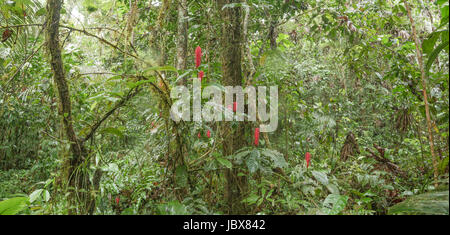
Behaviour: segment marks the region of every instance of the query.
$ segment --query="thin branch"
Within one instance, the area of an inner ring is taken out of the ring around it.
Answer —
[[[81,142],[83,143],[87,141],[91,138],[92,138],[96,131],[100,126],[103,122],[107,120],[109,116],[111,116],[115,111],[121,107],[128,101],[133,97],[139,93],[140,89],[137,87],[131,90],[130,90],[126,97],[124,98],[120,101],[109,111],[105,114],[104,113],[103,117],[92,126],[90,131],[89,132],[86,136]]]

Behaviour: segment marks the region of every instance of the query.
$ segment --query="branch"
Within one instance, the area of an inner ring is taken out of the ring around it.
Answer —
[[[130,90],[126,97],[124,98],[119,102],[109,111],[105,114],[103,116],[100,120],[91,127],[91,129],[84,139],[81,141],[82,143],[87,141],[91,138],[92,138],[96,131],[100,126],[103,122],[107,120],[109,116],[110,116],[119,108],[123,106],[126,102],[139,93],[140,89],[137,87],[131,90]]]

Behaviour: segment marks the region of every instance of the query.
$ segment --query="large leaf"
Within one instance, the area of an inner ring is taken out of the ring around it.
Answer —
[[[388,214],[416,214],[439,215],[449,215],[449,191],[448,191],[426,193],[418,195],[412,196],[403,202],[395,205],[389,209]]]
[[[442,50],[449,47],[449,42],[448,40],[442,43],[429,55],[425,70],[426,73],[429,73],[430,70],[432,65]]]
[[[123,137],[125,136],[123,135],[122,131],[117,128],[108,127],[110,128],[105,128],[101,131],[99,132],[103,133],[107,133],[111,134],[116,135],[122,138]]]
[[[20,212],[25,209],[28,205],[29,199],[28,197],[15,197],[17,198],[13,198],[5,200],[0,202],[0,215],[14,215]]]
[[[189,214],[188,210],[187,210],[186,206],[177,201],[172,201],[165,204],[160,204],[157,206],[159,214],[162,215],[185,215]]]
[[[316,180],[320,182],[322,184],[326,186],[329,183],[327,175],[325,173],[317,171],[312,171],[312,174]]]
[[[29,195],[29,199],[30,203],[32,203],[38,199],[41,195],[43,191],[43,189],[39,189],[37,190],[36,190],[32,193]]]
[[[232,168],[232,163],[226,159],[218,157],[215,159],[221,164],[226,167],[230,169]]]
[[[345,208],[347,204],[348,198],[347,196],[340,195],[334,194],[330,194],[330,196],[329,194],[325,200],[324,199],[322,211],[327,214],[330,215],[336,215],[342,212]]]
[[[277,151],[275,150],[265,149],[260,153],[270,158],[272,161],[275,167],[283,168],[287,166],[287,162],[285,160],[283,155]]]
[[[260,156],[260,154],[258,150],[255,150],[251,152],[250,157],[246,160],[246,164],[251,174],[257,171],[260,167],[260,165],[258,159]]]
[[[423,52],[426,54],[428,54],[432,52],[438,39],[440,38],[440,33],[441,35],[442,31],[437,31],[439,32],[434,32],[429,35],[428,38],[423,41],[422,46]]]

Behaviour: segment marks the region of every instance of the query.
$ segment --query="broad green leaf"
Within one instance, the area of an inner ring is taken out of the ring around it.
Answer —
[[[389,209],[388,214],[414,214],[445,215],[449,215],[449,191],[448,191],[426,193],[424,194],[412,196],[403,202],[395,205]]]
[[[120,130],[116,128],[108,127],[110,128],[105,128],[101,130],[101,133],[107,133],[111,134],[116,135],[122,138],[123,136],[124,138],[124,135],[121,130]]]
[[[261,151],[261,154],[270,158],[272,161],[274,165],[274,167],[277,167],[282,168],[287,167],[287,163],[285,160],[283,155],[277,151],[275,150],[267,149],[265,149]]]
[[[40,189],[36,190],[32,193],[30,194],[29,199],[30,203],[32,203],[38,199],[41,195],[41,194],[43,191],[43,189]]]
[[[337,186],[331,183],[330,183],[326,185],[327,189],[329,190],[331,194],[334,194],[339,195],[340,193],[340,192]]]
[[[255,150],[250,154],[250,157],[246,160],[246,164],[251,174],[255,172],[260,168],[258,160],[259,155],[259,151]]]
[[[17,214],[23,210],[28,206],[29,198],[27,197],[16,197],[18,198],[13,198],[5,200],[0,202],[0,215],[13,215]]]
[[[424,53],[427,54],[431,53],[433,50],[437,41],[440,37],[441,32],[440,31],[438,32],[434,32],[430,34],[427,38],[427,39],[424,40],[422,44],[422,48]]]
[[[348,196],[338,195],[334,194],[330,194],[330,196],[329,194],[325,200],[324,199],[322,211],[327,214],[330,215],[336,215],[342,212],[345,208],[347,204],[348,198]]]
[[[447,41],[442,43],[429,55],[428,60],[425,68],[425,72],[428,73],[429,73],[430,70],[432,65],[442,50],[449,47],[449,41]]]
[[[36,17],[41,16],[42,16],[46,14],[46,10],[44,6],[43,8],[42,8],[37,11],[36,10],[35,16],[38,16]]]
[[[215,159],[221,164],[226,167],[230,169],[232,168],[232,163],[226,159],[218,157]]]
[[[254,194],[251,195],[243,200],[242,202],[247,203],[250,205],[251,205],[257,202],[259,198],[259,196]]]
[[[128,88],[132,89],[136,87],[140,86],[147,83],[152,83],[156,81],[156,77],[154,76],[152,76],[147,79],[149,80],[144,80],[136,82],[128,82],[127,85]]]
[[[317,171],[312,171],[312,174],[316,180],[320,182],[320,183],[324,185],[328,185],[329,182],[328,179],[327,175],[325,173]]]

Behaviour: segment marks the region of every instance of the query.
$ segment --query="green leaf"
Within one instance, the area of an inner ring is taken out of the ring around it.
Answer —
[[[41,195],[41,194],[43,191],[43,189],[40,189],[36,190],[32,193],[30,194],[29,199],[30,203],[32,203],[38,199]]]
[[[226,159],[218,157],[215,159],[221,164],[226,167],[230,169],[232,168],[232,163]]]
[[[434,32],[429,35],[423,42],[422,45],[423,52],[426,54],[428,54],[432,52],[438,39],[439,39],[441,32],[441,31],[437,32]]]
[[[267,149],[265,149],[260,153],[270,158],[272,161],[274,165],[274,167],[277,167],[282,168],[287,167],[287,163],[285,160],[283,155],[277,151],[275,150]]]
[[[449,47],[449,41],[446,41],[442,43],[429,55],[428,60],[426,64],[425,71],[427,73],[429,73],[430,70],[432,65],[438,56],[441,51]]]
[[[253,194],[243,200],[242,202],[247,203],[250,205],[254,204],[258,201],[259,197],[258,195]]]
[[[388,214],[414,214],[445,215],[449,215],[449,191],[448,191],[437,192],[433,192],[412,196],[403,202],[395,205],[389,209]]]
[[[120,130],[116,128],[108,127],[110,128],[106,128],[101,131],[101,133],[107,133],[111,134],[116,135],[122,138],[123,136],[124,138],[124,135],[121,130]]]
[[[42,16],[46,14],[46,10],[44,6],[43,8],[42,8],[37,11],[36,10],[35,16],[37,17]]]
[[[45,202],[48,202],[50,199],[50,195],[49,191],[45,190],[44,190],[43,194],[43,198]]]
[[[248,155],[250,152],[251,151],[247,150],[245,151],[243,151],[238,153],[233,157],[237,160],[238,160]]]
[[[136,87],[140,86],[147,83],[152,83],[156,81],[156,77],[155,76],[151,76],[148,80],[144,80],[136,82],[128,82],[127,85],[128,88],[132,89]]]
[[[326,174],[322,172],[316,171],[312,171],[312,174],[316,180],[320,182],[322,184],[326,186],[329,182]]]
[[[250,157],[246,160],[246,164],[251,174],[255,172],[260,168],[258,160],[259,155],[259,151],[255,150],[250,154]]]
[[[16,197],[18,198],[13,198],[5,200],[0,202],[0,215],[14,215],[20,212],[25,209],[28,205],[29,199],[28,197]]]
[[[186,206],[177,201],[172,201],[165,204],[160,204],[157,206],[159,214],[162,215],[186,215],[190,213],[187,210]]]
[[[329,183],[331,184],[327,184],[326,186],[328,190],[329,190],[331,194],[334,194],[339,195],[340,193],[340,192],[337,186],[333,184]]]
[[[443,4],[448,2],[448,0],[437,0],[436,2],[439,6],[443,5]]]
[[[347,204],[348,198],[348,196],[338,195],[334,194],[330,194],[330,196],[329,194],[325,200],[324,199],[322,211],[327,214],[330,215],[336,215],[342,212],[345,208]]]
[[[449,5],[447,5],[441,8],[441,25],[446,24],[444,23],[448,23],[449,19]]]

